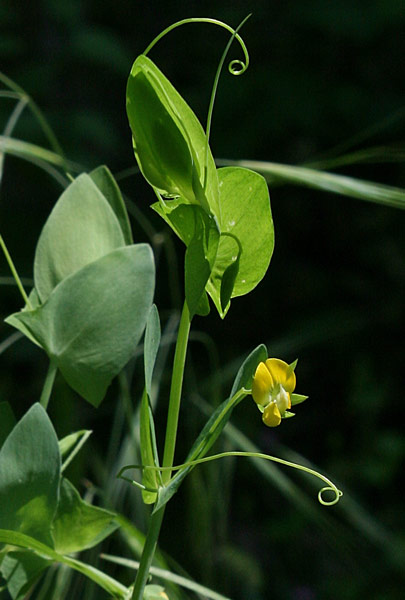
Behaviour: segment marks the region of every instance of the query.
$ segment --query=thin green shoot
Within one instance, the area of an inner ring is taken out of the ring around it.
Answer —
[[[23,337],[22,333],[17,331],[9,336],[3,341],[0,344],[0,355],[4,352],[10,347],[17,341]]]
[[[405,106],[401,106],[401,107],[365,128],[339,143],[327,151],[322,153],[322,157],[327,159],[337,157],[358,145],[363,143],[384,131],[391,129],[398,132],[399,124],[405,120]]]
[[[5,128],[3,132],[3,136],[7,137],[11,136],[11,134],[18,121],[18,120],[27,104],[27,98],[21,98],[17,103],[8,120]],[[0,152],[0,185],[2,180],[4,163],[5,152]]]
[[[25,291],[20,278],[10,255],[7,248],[3,238],[0,233],[0,245],[2,249],[10,269],[14,279],[28,309],[32,310],[33,308],[29,299]]]
[[[56,136],[48,122],[37,105],[24,89],[0,71],[0,80],[5,86],[21,96],[28,104],[32,112],[36,118],[50,145],[54,152],[62,157],[65,156]]]
[[[209,142],[211,129],[213,110],[218,86],[219,80],[224,63],[231,46],[239,31],[250,17],[250,13],[240,24],[233,33],[225,48],[219,63],[214,80],[210,100],[207,119],[206,132],[206,139],[205,162],[203,187],[205,191],[207,185],[208,167]],[[247,70],[249,63],[249,56],[246,49],[245,55],[246,59],[245,64],[241,61],[232,61],[229,66],[229,72],[234,75],[238,75],[242,74]],[[233,68],[237,63],[241,68],[237,70]]]
[[[2,277],[4,276],[0,277],[0,285],[13,286],[17,285],[16,284],[14,277],[9,276],[9,277],[6,276]],[[34,284],[33,279],[28,277],[21,277],[21,281],[24,285],[31,286],[31,288]]]
[[[245,56],[245,63],[246,65],[241,72],[245,71],[249,63],[249,58],[246,46],[243,40],[235,31],[232,27],[225,23],[216,19],[208,18],[197,18],[189,18],[178,21],[165,29],[157,36],[154,39],[145,50],[143,54],[147,55],[156,44],[159,41],[167,34],[176,28],[182,25],[192,23],[208,23],[217,25],[222,27],[235,36],[241,46]],[[241,61],[232,61],[229,66],[230,71],[232,69],[237,65],[241,66]]]
[[[125,467],[118,473],[117,477],[121,478],[123,472],[130,469],[153,470],[159,470],[163,472],[168,471],[179,471],[191,466],[196,466],[208,462],[228,457],[244,457],[257,458],[274,462],[297,469],[312,475],[318,478],[327,484],[318,493],[318,501],[325,506],[330,506],[336,504],[344,493],[337,488],[335,484],[325,476],[315,470],[305,466],[273,456],[258,452],[234,451],[228,452],[224,452],[194,460],[178,465],[170,467],[158,467],[139,465],[129,465]],[[323,494],[329,491],[333,492],[336,496],[331,500],[324,500]],[[150,490],[156,492],[157,490]]]

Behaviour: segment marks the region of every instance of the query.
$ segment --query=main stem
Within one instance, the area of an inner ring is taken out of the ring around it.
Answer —
[[[49,400],[51,395],[56,374],[57,368],[56,364],[51,360],[49,366],[48,370],[42,391],[40,399],[40,403],[46,411],[48,406]]]
[[[136,578],[131,600],[142,600],[144,591],[149,575],[149,571],[152,563],[156,548],[161,526],[163,520],[165,509],[164,505],[160,510],[152,514],[150,518],[148,530]]]
[[[173,366],[166,431],[163,461],[163,467],[169,467],[173,466],[181,399],[185,362],[191,321],[187,303],[184,302],[178,333]],[[145,587],[149,574],[150,567],[152,563],[165,511],[165,505],[162,508],[152,514],[150,518],[149,526],[132,595],[132,600],[142,600]],[[163,471],[163,482],[167,484],[171,476],[171,470]]]
[[[186,300],[185,300],[183,307],[178,333],[175,352],[171,385],[166,433],[162,467],[169,467],[173,465],[176,441],[182,389],[185,363],[191,320]],[[167,484],[171,477],[171,471],[163,471],[163,482]]]

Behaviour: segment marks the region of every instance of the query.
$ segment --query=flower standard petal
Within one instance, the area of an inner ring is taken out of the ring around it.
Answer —
[[[294,391],[296,384],[296,379],[294,371],[291,369],[287,363],[279,359],[275,358],[270,358],[266,360],[266,366],[272,377],[275,383],[280,383],[286,391],[290,394]]]
[[[258,366],[256,370],[252,385],[252,395],[255,402],[260,405],[264,406],[269,403],[270,396],[270,392],[273,386],[273,379],[269,371],[266,367],[265,363],[261,362]]]

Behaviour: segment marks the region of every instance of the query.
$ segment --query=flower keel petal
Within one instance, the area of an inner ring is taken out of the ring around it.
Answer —
[[[278,426],[281,422],[281,415],[276,403],[272,402],[264,410],[262,419],[265,424],[269,427],[274,427]]]

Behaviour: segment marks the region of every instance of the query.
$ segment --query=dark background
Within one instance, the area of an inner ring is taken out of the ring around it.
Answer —
[[[219,378],[225,394],[244,355],[263,341],[271,354],[292,361],[299,356],[297,392],[311,396],[307,403],[297,408],[298,415],[275,430],[264,429],[253,403],[239,408],[232,421],[264,451],[276,454],[300,453],[339,483],[345,494],[339,506],[328,510],[337,530],[329,529],[264,479],[250,462],[231,463],[211,505],[195,492],[201,486],[216,487],[206,466],[169,510],[161,545],[196,578],[234,598],[289,600],[348,599],[396,600],[402,597],[405,552],[403,500],[400,490],[405,452],[403,370],[404,214],[400,210],[302,188],[278,186],[270,189],[276,237],[275,253],[265,280],[248,297],[235,299],[224,322],[213,311],[208,318],[194,320],[195,337],[202,330],[214,339],[220,362]],[[68,157],[87,170],[105,162],[115,174],[135,165],[125,111],[125,84],[133,61],[159,32],[173,22],[191,16],[211,16],[235,26],[250,12],[254,13],[241,32],[250,52],[251,66],[241,78],[222,74],[214,112],[211,145],[215,158],[264,160],[297,165],[371,147],[381,147],[377,161],[345,166],[336,172],[405,188],[405,172],[402,160],[405,120],[403,71],[405,10],[403,1],[325,1],[181,2],[89,0],[17,2],[0,0],[0,70],[24,88],[41,108]],[[10,156],[5,163],[0,200],[0,228],[21,276],[31,278],[34,247],[45,218],[62,190],[58,183],[36,166]],[[150,53],[204,123],[215,69],[228,37],[219,27],[195,24],[175,30]],[[47,361],[29,342],[19,341],[1,356],[0,399],[10,401],[19,417],[39,397]],[[59,435],[84,426],[95,430],[93,443],[102,455],[115,406],[106,400],[97,413],[69,392],[61,380],[56,387],[61,399],[50,408]],[[174,239],[178,265],[159,254],[156,299],[163,321],[178,302],[177,296],[167,292],[174,275],[181,281],[183,247]],[[186,395],[201,393],[210,402],[212,374],[207,352],[197,339],[191,347]],[[157,234],[166,230],[148,208],[154,196],[138,176],[122,179],[121,187]],[[14,130],[15,137],[45,146],[47,141],[27,109]],[[195,408],[183,412],[182,457],[202,419]],[[15,288],[3,285],[0,297],[1,319],[22,306]],[[13,106],[13,101],[0,97],[0,128],[4,128]],[[316,487],[288,472],[310,495],[310,505],[316,505]],[[95,477],[89,456],[72,476]],[[147,230],[134,222],[135,241],[149,240]],[[10,327],[0,323],[0,344],[11,334]],[[9,276],[5,260],[0,258],[0,276]],[[226,512],[222,503],[223,484],[227,489]],[[229,57],[241,57],[235,43]]]

